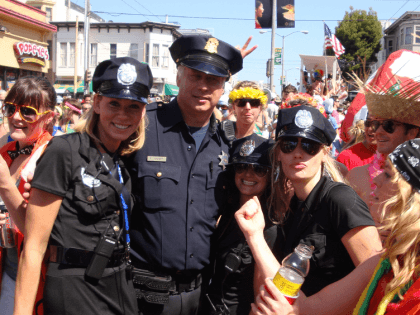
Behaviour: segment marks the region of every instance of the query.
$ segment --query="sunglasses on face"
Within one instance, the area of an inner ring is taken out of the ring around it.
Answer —
[[[365,123],[365,127],[369,128],[370,126],[375,133],[379,128],[381,125],[385,132],[392,134],[395,130],[397,126],[402,125],[402,123],[396,122],[392,120],[386,120],[382,121],[374,120],[366,120]]]
[[[234,164],[233,166],[236,173],[240,174],[250,169],[259,177],[263,177],[268,173],[269,169],[267,166],[258,165],[254,164],[248,164],[241,163],[237,164]]]
[[[300,144],[303,151],[312,156],[315,156],[320,150],[322,146],[322,144],[312,140],[308,139],[300,138],[301,139]],[[293,152],[297,147],[299,143],[299,138],[297,137],[284,137],[280,139],[280,148],[283,153],[287,154]]]
[[[249,103],[251,107],[259,107],[261,105],[261,101],[258,99],[239,99],[236,105],[238,107],[245,107],[247,103]]]
[[[31,123],[35,123],[38,119],[38,117],[48,113],[52,110],[48,110],[42,113],[39,113],[38,110],[33,107],[24,105],[18,105],[10,103],[5,103],[5,104],[2,109],[3,115],[8,118],[12,117],[16,112],[18,109],[20,117],[26,122]]]

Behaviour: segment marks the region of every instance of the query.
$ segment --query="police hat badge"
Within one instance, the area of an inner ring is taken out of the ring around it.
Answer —
[[[118,68],[117,79],[120,84],[125,85],[131,85],[136,82],[137,76],[137,74],[135,66],[128,63],[124,63]]]
[[[219,41],[215,38],[209,38],[204,48],[204,50],[205,50],[210,53],[217,53],[217,49],[219,44]]]
[[[297,127],[305,129],[313,125],[313,120],[312,116],[310,112],[306,110],[299,110],[296,115],[295,118],[295,124]]]
[[[253,140],[248,140],[244,142],[240,150],[240,155],[243,156],[248,156],[252,154],[255,149],[255,141]]]

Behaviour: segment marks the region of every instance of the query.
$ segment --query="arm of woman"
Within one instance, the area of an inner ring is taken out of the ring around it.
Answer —
[[[348,275],[342,279],[326,287],[319,292],[307,298],[303,297],[298,298],[294,306],[290,305],[281,293],[277,289],[270,279],[265,279],[265,287],[261,287],[255,305],[252,305],[253,312],[257,315],[263,314],[267,315],[296,314],[310,315],[315,314],[331,315],[344,314],[351,314],[357,303],[364,289],[368,284],[377,264],[378,264],[381,255],[377,254],[360,265]]]
[[[382,250],[382,246],[377,228],[374,226],[361,226],[351,230],[344,235],[341,240],[356,267],[371,257],[375,255]]]
[[[24,206],[26,204],[24,199],[16,186],[14,181],[10,174],[9,167],[4,159],[0,154],[0,195],[14,222],[20,231],[24,231],[24,226],[26,210]]]
[[[41,266],[48,243],[52,228],[56,218],[63,198],[53,194],[33,188],[30,199],[26,215],[26,220],[32,224],[27,224],[24,231],[25,239],[25,244],[21,256],[18,268],[18,274],[16,284],[15,308],[14,315],[32,314],[39,282]]]
[[[264,228],[265,224],[264,217],[259,201],[257,197],[252,197],[254,198],[248,201],[234,214],[239,226],[243,233],[252,252],[256,265],[254,273],[254,292],[257,292],[257,290],[263,282],[266,277],[273,277],[278,270],[280,265],[276,258],[275,258],[264,237]]]

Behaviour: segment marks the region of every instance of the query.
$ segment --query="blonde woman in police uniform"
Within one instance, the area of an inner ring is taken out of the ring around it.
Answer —
[[[26,215],[27,224],[25,230],[25,247],[22,254],[18,273],[15,306],[15,314],[31,314],[39,277],[41,263],[49,246],[49,264],[44,293],[44,314],[138,314],[136,300],[131,281],[126,275],[129,244],[127,219],[131,210],[131,183],[129,175],[120,158],[140,149],[144,142],[144,117],[148,94],[152,85],[153,77],[149,67],[131,58],[117,58],[104,61],[96,68],[93,79],[93,88],[96,93],[92,110],[79,128],[79,132],[54,138],[39,161],[32,183],[32,190]]]

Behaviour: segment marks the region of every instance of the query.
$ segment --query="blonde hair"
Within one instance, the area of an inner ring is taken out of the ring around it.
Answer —
[[[119,154],[122,155],[127,155],[132,153],[142,148],[144,144],[145,140],[145,131],[147,124],[147,116],[145,115],[141,120],[139,125],[135,132],[126,140],[122,141]],[[95,129],[97,125],[99,119],[99,115],[91,108],[86,115],[83,115],[75,127],[75,131],[82,133],[86,133],[93,139],[102,144],[102,142],[95,134]],[[94,99],[94,103],[100,101],[101,95],[95,94]]]
[[[395,173],[391,180],[393,183],[397,183],[399,188],[394,195],[383,204],[382,213],[382,220],[384,224],[380,229],[391,231],[385,242],[386,251],[383,255],[388,258],[391,264],[394,275],[394,277],[386,286],[385,294],[405,285],[412,279],[413,274],[420,271],[420,258],[419,254],[420,248],[420,194],[410,185],[388,160],[389,164]],[[399,291],[400,299],[402,297]]]
[[[349,130],[349,132],[351,139],[343,148],[342,150],[344,150],[354,145],[363,141],[364,141],[365,137],[365,131],[364,120],[357,120],[359,121],[355,122]]]
[[[280,141],[277,140],[270,153],[270,160],[272,165],[271,180],[271,193],[268,202],[268,213],[271,221],[276,224],[283,224],[289,209],[289,196],[293,187],[291,182],[287,177],[282,169],[281,162],[277,161],[277,156],[280,149],[279,145]],[[336,182],[344,182],[342,175],[337,166],[337,162],[329,155],[330,148],[324,145],[322,149],[326,155],[326,161],[320,166],[322,173],[326,175]],[[277,182],[276,179],[277,175],[276,170],[279,171]]]

